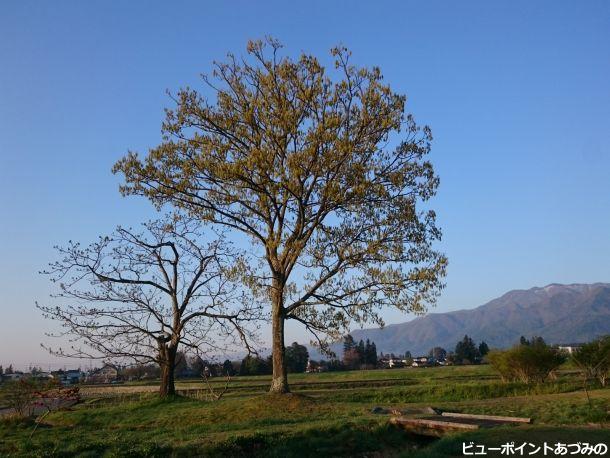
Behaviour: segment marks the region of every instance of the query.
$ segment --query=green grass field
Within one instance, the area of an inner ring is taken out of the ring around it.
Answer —
[[[202,382],[187,381],[177,384],[181,396],[171,400],[160,400],[155,397],[154,386],[139,384],[104,387],[83,387],[85,401],[70,410],[51,414],[31,438],[32,422],[5,420],[0,423],[0,456],[268,456],[272,457],[309,456],[462,456],[462,442],[469,441],[495,446],[507,440],[537,442],[564,441],[610,443],[609,417],[610,389],[592,389],[590,406],[575,373],[564,370],[555,381],[537,386],[502,383],[487,365],[457,367],[384,370],[313,374],[295,374],[290,376],[294,395],[272,396],[265,394],[270,377],[235,377],[225,397],[215,402],[206,400]],[[487,430],[436,440],[418,438],[388,425],[389,416],[370,413],[374,406],[403,408],[425,406],[472,413],[521,416],[534,418],[533,425]]]

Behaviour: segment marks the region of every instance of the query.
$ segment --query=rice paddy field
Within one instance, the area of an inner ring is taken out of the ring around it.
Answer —
[[[235,377],[230,381],[228,390],[220,400],[212,400],[205,383],[197,380],[180,381],[177,386],[179,395],[172,399],[158,400],[154,382],[107,386],[82,386],[83,401],[70,409],[49,414],[34,433],[32,420],[18,420],[8,417],[0,421],[0,456],[126,456],[139,457],[162,456],[193,456],[230,457],[234,456],[289,457],[311,456],[414,457],[462,456],[463,443],[473,443],[496,447],[508,441],[533,443],[582,442],[610,444],[610,389],[591,385],[586,396],[580,376],[569,368],[560,371],[556,379],[539,385],[502,382],[488,365],[427,368],[414,368],[289,375],[293,394],[281,396],[267,395],[270,377]],[[447,436],[439,440],[411,435],[389,424],[390,415],[373,413],[375,407],[406,409],[428,406],[457,412],[530,417],[534,421],[531,425],[509,426]],[[211,383],[219,392],[226,383],[223,378]]]

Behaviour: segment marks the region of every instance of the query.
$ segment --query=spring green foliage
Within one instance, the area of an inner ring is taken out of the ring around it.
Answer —
[[[599,380],[602,386],[605,386],[610,372],[610,335],[595,340],[584,345],[580,348],[572,355],[572,359],[577,366],[583,371],[585,377]]]
[[[348,50],[341,47],[331,50],[332,67],[326,68],[316,56],[302,54],[297,60],[281,56],[281,46],[276,40],[250,41],[244,59],[230,54],[226,62],[217,62],[212,76],[204,76],[204,91],[185,88],[174,96],[175,107],[166,111],[162,142],[143,157],[131,152],[115,164],[114,171],[124,175],[123,194],[144,195],[158,207],[170,205],[200,219],[247,236],[260,263],[254,262],[247,266],[255,271],[249,284],[255,294],[268,302],[272,331],[273,371],[272,392],[288,392],[284,354],[284,320],[296,320],[313,333],[322,347],[348,329],[353,322],[383,324],[379,311],[387,307],[420,312],[436,302],[446,270],[447,258],[433,248],[441,236],[435,213],[425,202],[435,195],[439,182],[429,158],[432,136],[429,128],[419,126],[405,110],[406,97],[393,91],[385,81],[379,68],[354,67]]]
[[[489,362],[494,369],[497,370],[504,381],[513,381],[518,380],[524,383],[543,383],[566,359],[565,355],[550,347],[541,339],[532,339],[532,341],[523,342],[508,350],[502,351],[492,351],[487,356]]]

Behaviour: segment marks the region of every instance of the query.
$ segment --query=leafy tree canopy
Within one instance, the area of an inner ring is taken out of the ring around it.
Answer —
[[[158,208],[168,203],[200,218],[245,233],[252,241],[261,263],[251,277],[251,289],[269,300],[273,346],[273,391],[288,391],[284,355],[284,320],[291,319],[302,323],[325,349],[329,338],[337,339],[352,321],[383,323],[378,311],[386,306],[419,313],[436,301],[447,260],[431,246],[441,237],[434,212],[421,204],[435,194],[439,181],[428,158],[432,136],[429,128],[418,126],[411,115],[405,113],[406,96],[395,93],[384,81],[379,68],[358,68],[350,63],[350,53],[344,48],[333,48],[334,69],[328,70],[313,55],[303,54],[296,60],[279,56],[280,44],[272,39],[249,42],[245,59],[229,54],[226,62],[216,62],[212,76],[204,76],[205,92],[185,87],[173,97],[176,107],[167,110],[163,130],[163,142],[143,157],[131,152],[114,166],[114,171],[124,174],[123,194],[146,195]]]

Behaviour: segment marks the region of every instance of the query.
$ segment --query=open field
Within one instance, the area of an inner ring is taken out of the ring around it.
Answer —
[[[68,411],[51,414],[29,440],[32,424],[7,420],[0,424],[0,456],[373,456],[460,456],[463,440],[497,446],[508,440],[538,442],[557,440],[579,442],[610,442],[608,410],[610,406],[610,389],[592,389],[590,407],[579,380],[572,371],[562,371],[556,381],[529,387],[519,383],[503,384],[487,365],[439,368],[360,371],[314,374],[294,374],[289,377],[295,394],[282,397],[266,395],[269,377],[235,377],[225,397],[217,402],[206,401],[203,383],[188,380],[177,385],[182,397],[163,401],[156,399],[153,385],[139,384],[105,387],[83,387],[84,402]],[[442,409],[474,413],[532,417],[534,425],[480,431],[433,441],[412,436],[387,425],[389,416],[370,413],[374,406],[405,408],[431,405]]]

